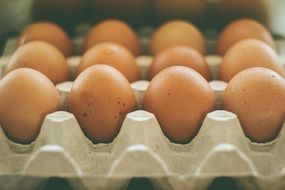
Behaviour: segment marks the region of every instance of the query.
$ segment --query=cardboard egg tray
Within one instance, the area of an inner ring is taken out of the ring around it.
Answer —
[[[72,188],[78,190],[120,190],[125,189],[132,178],[147,178],[156,189],[169,190],[205,190],[209,188],[214,180],[219,177],[232,177],[237,189],[262,189],[280,190],[285,189],[285,138],[285,129],[284,125],[275,141],[265,143],[253,143],[244,134],[236,115],[223,110],[219,110],[221,97],[226,86],[224,82],[216,80],[218,71],[222,58],[216,55],[207,55],[206,58],[211,70],[214,81],[208,82],[215,93],[217,110],[207,114],[197,136],[189,143],[184,145],[172,143],[166,138],[153,114],[142,110],[135,111],[127,115],[119,133],[112,143],[104,144],[93,144],[83,133],[73,114],[64,111],[60,111],[47,115],[44,121],[39,135],[35,141],[28,145],[19,144],[9,141],[0,127],[0,190],[23,190],[40,189],[49,177],[65,178]],[[149,82],[142,80],[131,84],[140,109],[141,109],[143,96]],[[10,56],[15,49],[16,38],[8,40],[4,53],[0,61],[1,69],[5,68]],[[57,85],[62,101],[66,109],[66,101],[72,85],[71,80]],[[145,55],[136,59],[141,71],[141,78],[145,79],[147,69],[153,57]],[[80,60],[80,55],[68,58],[69,69],[73,75]],[[277,42],[279,49],[280,59],[284,64],[285,42],[281,40]],[[81,43],[83,38],[77,38],[75,42],[75,46]],[[142,39],[142,44],[147,44],[148,39]]]

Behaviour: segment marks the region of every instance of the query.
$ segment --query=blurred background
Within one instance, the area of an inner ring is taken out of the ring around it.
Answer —
[[[249,17],[254,18],[262,22],[270,29],[273,34],[285,35],[285,15],[284,10],[285,4],[285,0],[174,0],[85,0],[0,0],[0,37],[19,32],[28,24],[36,20],[51,20],[61,25],[71,32],[74,27],[80,23],[85,22],[95,23],[102,19],[111,18],[119,18],[125,20],[134,27],[139,27],[145,25],[155,26],[169,19],[180,18],[188,20],[198,25],[201,29],[214,28],[218,29],[233,19],[243,17]]]

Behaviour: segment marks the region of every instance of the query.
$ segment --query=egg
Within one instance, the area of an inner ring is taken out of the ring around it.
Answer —
[[[285,80],[275,72],[267,68],[255,67],[244,70],[237,74],[228,84],[222,98],[222,108],[237,114],[239,120],[246,136],[254,142],[267,142],[276,138],[285,120]]]
[[[66,56],[67,56],[71,55],[72,51],[72,45],[71,41],[68,36],[63,29],[59,26],[53,23],[49,22],[39,22],[30,25],[25,28],[21,34],[19,40],[18,45],[20,46],[27,43],[28,42],[36,40],[45,41],[52,44],[56,47]]]
[[[69,111],[74,114],[86,136],[94,143],[107,143],[113,141],[119,132],[124,119],[127,113],[134,111],[136,108],[136,100],[128,80],[116,69],[110,66],[101,64],[102,65],[95,65],[88,68],[79,75],[75,81],[70,92],[68,102]]]
[[[134,56],[138,56],[139,55],[141,51],[139,39],[137,35],[132,29],[132,28],[122,21],[118,20],[107,20],[98,24],[89,31],[84,41],[84,47],[85,51],[86,51],[93,46],[103,42],[112,42],[117,43],[125,47],[130,50],[133,54]]]
[[[192,48],[187,46],[171,46],[173,47],[166,48],[161,51],[157,54],[155,56],[148,70],[148,78],[151,79],[158,73],[162,70],[168,67],[177,65],[186,66],[191,68],[200,73],[205,79],[209,81],[211,78],[210,70],[208,65],[206,62],[205,58],[199,52]]]
[[[127,78],[129,82],[133,82],[139,80],[140,74],[138,65],[137,65],[134,57],[129,50],[128,50],[124,47],[118,44],[114,43],[106,42],[107,43],[102,43],[95,46],[90,49],[83,55],[80,63],[78,67],[77,72],[79,74],[87,68],[93,65],[100,64],[104,64],[112,66],[117,69]]]
[[[57,83],[63,82],[69,79],[69,71],[66,59],[62,53],[58,49],[52,45],[46,42],[42,41],[32,41],[28,43],[23,45],[16,50],[13,54],[5,70],[5,73],[8,73],[16,69],[21,68],[31,68],[36,70],[42,73],[48,77],[54,84],[59,84]]]
[[[173,66],[165,69],[158,73],[151,81],[145,93],[143,104],[143,108],[156,116],[162,130],[171,142],[178,143],[188,143],[196,136],[207,113],[213,111],[215,107],[215,103],[214,94],[208,83],[199,73],[188,67],[182,66]]]
[[[156,54],[163,49],[169,47],[179,45],[183,45],[191,47],[195,49],[201,53],[201,54],[205,54],[205,40],[203,36],[199,30],[192,24],[186,21],[180,20],[173,20],[164,24],[156,30],[151,39],[150,44],[150,52],[154,55]]]
[[[25,144],[30,143],[35,140],[38,135],[45,116],[50,113],[57,111],[61,108],[60,97],[54,85],[49,79],[39,72],[32,69],[22,68],[13,71],[6,75],[0,82],[0,124],[8,138],[15,142]]]
[[[277,48],[273,39],[270,33],[263,25],[258,22],[254,20],[248,19],[241,19],[231,23],[223,29],[218,38],[217,45],[216,49],[217,49],[218,54],[223,55],[225,54],[230,47],[239,41],[245,39],[250,38],[254,38],[262,41],[266,43],[272,48],[276,51]]]
[[[278,73],[284,77],[285,76],[285,72],[282,66],[279,62],[277,54],[273,50],[272,48],[265,43],[259,40],[253,39],[246,39],[237,43],[231,47],[225,55],[222,63],[220,66],[219,75],[220,79],[227,82],[238,73],[243,70],[250,67],[263,67],[271,69]]]

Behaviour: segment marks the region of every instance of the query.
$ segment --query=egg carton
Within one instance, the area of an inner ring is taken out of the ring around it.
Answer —
[[[166,138],[153,114],[142,110],[129,113],[126,117],[119,133],[112,143],[102,144],[93,144],[83,133],[73,114],[63,111],[52,113],[46,116],[39,135],[33,143],[26,145],[16,143],[9,140],[0,127],[0,190],[12,190],[21,189],[25,190],[40,189],[48,178],[55,177],[66,179],[73,189],[82,190],[100,189],[105,190],[124,190],[132,178],[147,178],[156,189],[171,190],[183,190],[187,189],[206,190],[217,177],[232,177],[237,189],[264,189],[280,190],[285,188],[285,153],[282,148],[285,144],[285,128],[283,127],[275,140],[267,143],[253,143],[244,134],[236,115],[220,109],[221,96],[227,84],[221,81],[214,80],[209,83],[215,94],[217,111],[207,114],[197,136],[189,143],[184,145],[172,143]],[[140,109],[144,94],[149,82],[142,79],[131,84]],[[217,79],[217,75],[222,58],[216,55],[207,55],[206,59],[210,67],[213,79]],[[7,42],[5,54],[0,60],[1,68],[4,69],[8,62],[11,54],[16,48],[16,39],[12,39]],[[147,68],[152,60],[152,56],[144,55],[136,59],[141,71],[141,78],[145,80]],[[72,84],[71,80],[57,85],[63,103],[65,107]],[[80,56],[73,56],[67,59],[71,73],[75,76],[75,71],[80,61]],[[281,60],[285,46],[283,41],[277,41]]]
[[[223,176],[233,177],[238,189],[284,189],[285,183],[283,179],[285,171],[285,153],[283,149],[285,141],[285,129],[284,125],[275,141],[265,143],[254,143],[245,137],[236,115],[227,111],[219,110],[207,114],[197,136],[188,144],[183,145],[172,143],[166,138],[153,114],[142,110],[127,114],[119,134],[112,143],[102,144],[94,144],[85,136],[73,114],[63,111],[52,113],[46,116],[37,139],[33,143],[26,145],[11,142],[0,128],[0,148],[1,152],[0,163],[0,189],[37,189],[48,177],[56,177],[65,178],[73,189],[81,190],[98,189],[114,190],[124,189],[130,180],[135,177],[147,177],[156,189],[172,190],[196,189],[207,189],[215,178]]]

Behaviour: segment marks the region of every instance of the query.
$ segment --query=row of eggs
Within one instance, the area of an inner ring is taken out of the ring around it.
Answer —
[[[234,22],[225,28],[221,33],[217,43],[217,52],[223,56],[223,63],[220,68],[219,79],[227,82],[236,74],[242,70],[250,66],[259,66],[269,68],[283,76],[285,75],[284,71],[278,62],[277,56],[275,52],[276,46],[269,32],[260,24],[253,20],[243,19]],[[59,49],[65,56],[69,56],[72,52],[71,43],[66,33],[58,26],[51,23],[42,22],[30,25],[21,34],[18,45],[20,46],[13,55],[7,68],[6,73],[17,68],[26,67],[32,68],[40,71],[50,78],[54,84],[69,80],[70,76],[65,57],[57,50]],[[138,38],[134,31],[124,22],[116,20],[109,20],[101,22],[89,31],[83,44],[85,51],[82,57],[81,62],[77,69],[77,75],[91,65],[98,64],[108,64],[118,69],[131,82],[139,80],[139,69],[135,63],[134,57],[140,55],[140,47]],[[197,28],[188,22],[175,20],[168,22],[156,30],[150,42],[150,49],[154,59],[148,71],[148,80],[150,80],[160,71],[167,67],[175,65],[183,65],[192,68],[200,73],[208,82],[212,78],[208,67],[204,58],[205,49],[204,38]],[[37,40],[44,41],[51,44],[45,44],[42,42],[34,42]]]
[[[164,48],[176,45],[183,45],[192,47],[202,54],[206,54],[206,41],[204,36],[195,25],[183,20],[172,20],[159,27],[152,35],[149,46],[149,52],[154,55]],[[107,20],[99,23],[89,30],[84,39],[83,46],[83,51],[85,52],[90,48],[96,44],[108,41],[117,43],[122,45],[132,52],[135,57],[141,54],[141,47],[138,36],[134,30],[126,23],[120,20]],[[227,26],[224,29],[220,34],[217,41],[216,52],[221,55],[224,55],[231,46],[242,39],[249,38],[253,38],[258,39],[266,43],[276,51],[276,46],[272,37],[266,28],[255,20],[247,19],[241,19],[231,23]],[[52,23],[44,22],[40,22],[27,26],[20,35],[19,46],[33,40],[42,40],[51,43],[60,49],[65,56],[69,56],[73,53],[72,44],[70,39],[63,29],[59,26]]]
[[[165,135],[174,143],[189,143],[198,132],[207,113],[212,112],[215,108],[215,96],[208,82],[197,72],[190,68],[183,66],[173,66],[165,69],[156,75],[149,84],[143,99],[143,109],[155,115]],[[136,110],[137,106],[136,98],[128,81],[119,71],[109,65],[99,64],[88,68],[80,74],[74,82],[68,97],[68,111],[74,114],[86,136],[94,143],[107,143],[112,142],[119,132],[126,114]],[[222,97],[222,109],[230,111],[237,114],[246,135],[254,142],[265,142],[273,140],[277,135],[284,122],[285,81],[282,77],[272,70],[260,67],[253,67],[238,73],[228,84]],[[44,118],[48,114],[62,109],[62,105],[58,91],[50,80],[43,74],[35,70],[27,68],[20,68],[9,73],[0,81],[0,118],[1,126],[8,138],[19,143],[30,143],[35,140],[39,132]]]
[[[206,114],[214,110],[214,95],[207,81],[211,79],[208,66],[200,50],[192,45],[176,42],[170,46],[175,40],[182,36],[177,31],[176,35],[167,34],[162,40],[164,44],[160,46],[149,69],[150,84],[145,94],[142,108],[155,114],[164,133],[173,143],[189,143],[197,133]],[[65,57],[57,48],[41,39],[29,37],[25,34],[29,29],[40,24],[35,24],[24,30],[20,41],[20,45],[11,58],[5,72],[6,76],[0,81],[0,124],[6,134],[11,140],[21,143],[29,143],[35,140],[38,134],[45,115],[61,109],[59,95],[54,85],[67,80],[69,75]],[[277,135],[285,119],[285,85],[283,68],[279,65],[277,57],[272,44],[263,41],[258,38],[242,40],[232,45],[225,54],[220,70],[220,77],[229,82],[222,99],[222,108],[237,114],[243,127],[245,134],[252,140],[256,142],[265,142],[274,139]],[[69,96],[68,108],[76,117],[85,135],[95,143],[107,143],[112,141],[118,133],[126,114],[135,110],[137,106],[135,98],[129,83],[139,79],[139,71],[134,58],[135,53],[128,50],[129,48],[122,43],[104,42],[99,41],[97,45],[90,47],[83,56],[78,69],[78,76],[75,81]],[[182,31],[187,31],[187,27],[194,27],[183,21],[173,21],[164,25],[155,33],[152,41],[163,36],[158,34],[171,24],[178,23],[182,25]],[[51,31],[43,30],[46,36],[57,34]],[[243,20],[236,23],[247,22],[259,25],[255,21]],[[119,35],[116,35],[117,40],[126,40]],[[196,37],[189,41],[190,43],[200,38]],[[24,70],[22,67],[33,68]],[[60,40],[69,38],[60,37]],[[178,24],[175,29],[180,28]],[[187,39],[192,36],[188,34]]]

